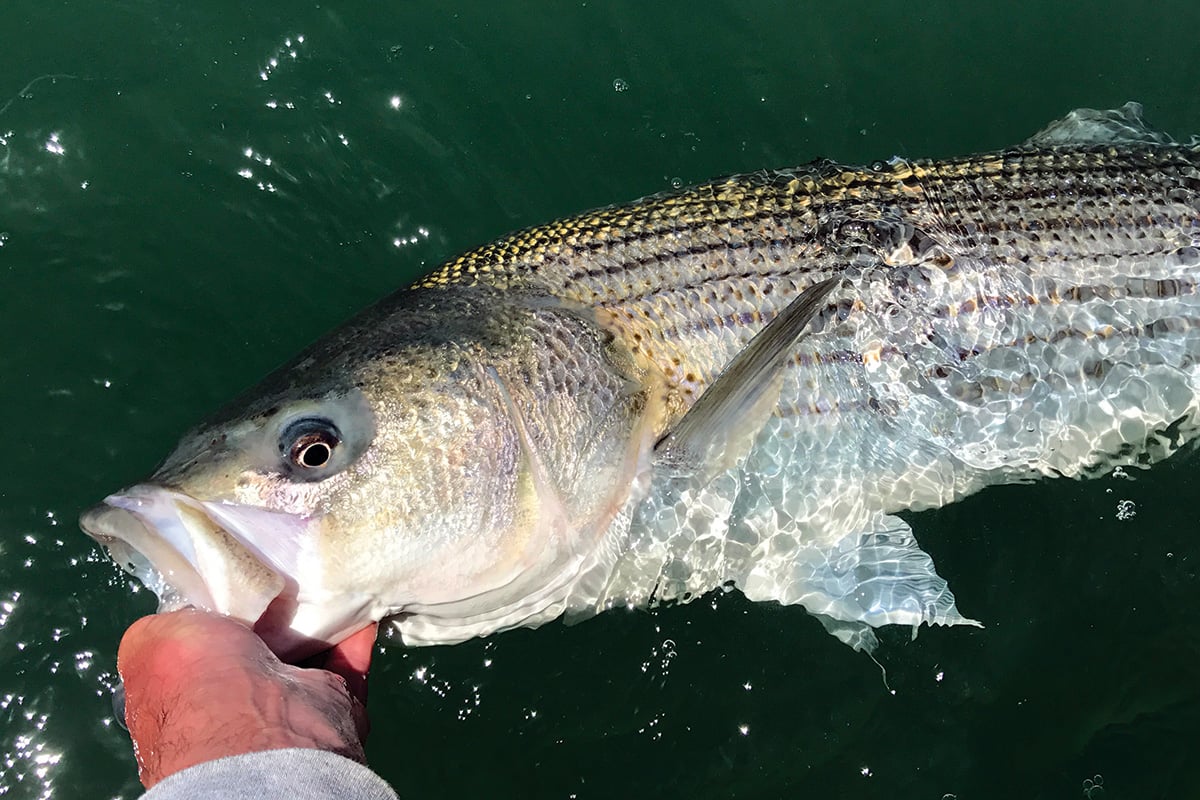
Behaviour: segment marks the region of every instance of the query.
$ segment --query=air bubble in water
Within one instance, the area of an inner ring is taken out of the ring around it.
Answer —
[[[1102,775],[1097,774],[1092,778],[1083,780],[1083,796],[1089,800],[1099,800],[1105,796],[1103,785],[1104,785],[1104,780]]]
[[[613,82],[613,89],[618,93],[626,91],[629,88],[626,80],[620,78],[616,78]]]
[[[1137,514],[1135,501],[1126,499],[1118,502],[1116,516],[1119,521],[1126,521],[1133,518]]]

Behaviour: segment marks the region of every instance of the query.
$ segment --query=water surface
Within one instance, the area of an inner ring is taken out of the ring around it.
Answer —
[[[1200,131],[1200,59],[1195,58],[1200,9],[1193,0],[1133,4],[785,3],[336,4],[10,1],[0,32],[0,454],[0,796],[134,798],[139,791],[126,737],[113,723],[107,697],[120,631],[154,604],[113,569],[74,525],[79,510],[150,471],[183,430],[340,320],[455,253],[521,226],[732,172],[796,165],[823,156],[853,163],[894,156],[952,155],[1012,145],[1071,108],[1143,101],[1149,121],[1180,136]],[[1151,471],[1081,483],[1063,481],[994,489],[941,511],[910,515],[916,534],[982,630],[886,631],[878,666],[838,644],[801,611],[717,594],[682,608],[604,615],[583,625],[514,632],[449,648],[382,650],[373,679],[371,761],[407,797],[903,797],[1150,798],[1194,795],[1191,765],[1200,724],[1194,488],[1200,464],[1183,453]]]

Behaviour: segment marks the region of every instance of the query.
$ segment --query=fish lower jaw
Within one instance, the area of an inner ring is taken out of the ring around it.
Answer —
[[[243,547],[234,536],[205,512],[201,504],[179,493],[153,486],[136,486],[85,512],[79,522],[84,531],[106,548],[114,561],[159,597],[159,613],[190,606],[231,616],[251,625],[256,624],[271,604],[288,589],[288,580]]]
[[[86,513],[81,520],[82,528],[109,552],[110,559],[155,594],[159,601],[158,613],[163,613],[191,606],[215,611],[217,604],[204,581],[192,565],[165,542],[154,540],[150,534],[134,539],[102,532],[113,522],[107,512],[122,513],[117,509],[102,505]]]

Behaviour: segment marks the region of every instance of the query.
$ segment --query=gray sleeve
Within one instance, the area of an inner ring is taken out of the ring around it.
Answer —
[[[200,764],[171,775],[142,796],[142,800],[330,800],[399,800],[391,787],[367,767],[340,755],[313,749],[279,749],[228,757]]]

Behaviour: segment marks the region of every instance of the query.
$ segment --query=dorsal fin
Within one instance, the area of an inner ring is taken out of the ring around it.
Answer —
[[[1131,144],[1164,145],[1174,144],[1175,140],[1167,134],[1150,128],[1143,119],[1143,106],[1139,103],[1131,101],[1116,109],[1101,110],[1086,108],[1073,110],[1062,118],[1051,123],[1023,143],[1027,147],[1041,148],[1107,144]]]
[[[711,467],[710,461],[723,463],[737,457],[742,438],[756,434],[777,403],[786,357],[840,279],[831,278],[806,288],[735,356],[683,417],[656,445],[656,453],[661,460],[674,466],[692,468]]]

